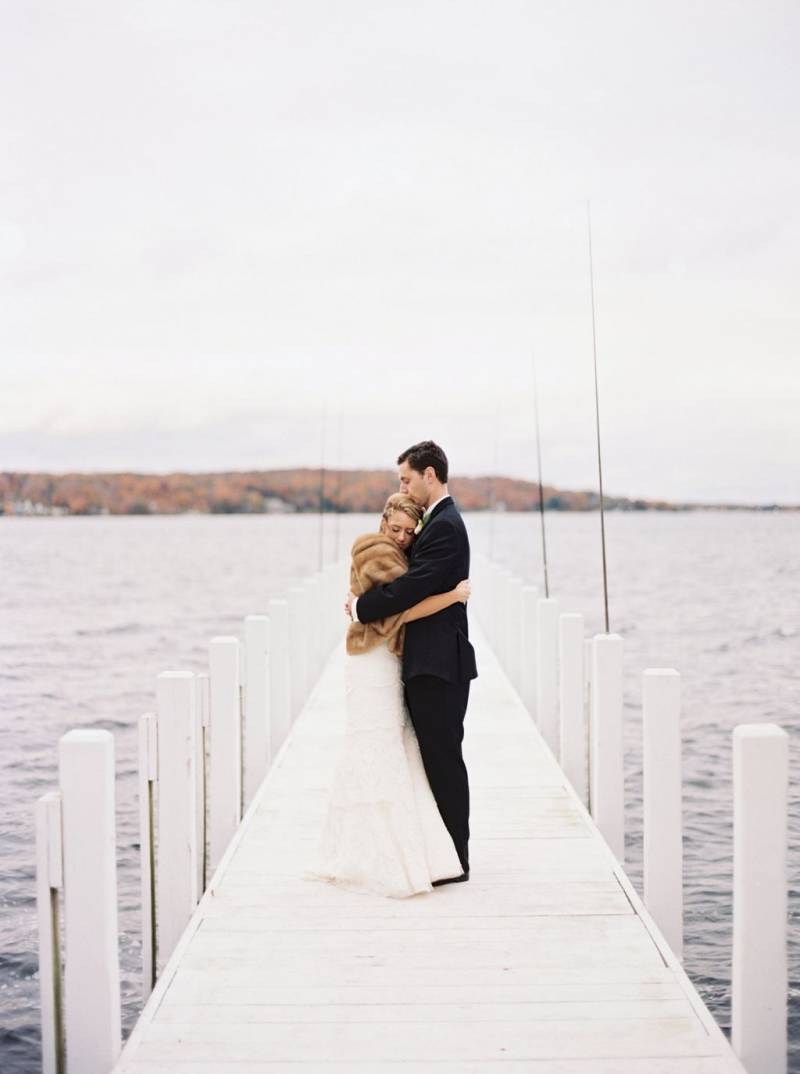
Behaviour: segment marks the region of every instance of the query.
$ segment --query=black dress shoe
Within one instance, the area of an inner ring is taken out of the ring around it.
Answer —
[[[469,880],[469,870],[468,870],[458,876],[447,878],[439,879],[432,882],[432,887],[441,886],[447,884],[465,882]]]

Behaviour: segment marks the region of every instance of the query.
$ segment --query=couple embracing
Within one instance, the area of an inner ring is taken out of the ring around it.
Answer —
[[[471,680],[477,676],[474,651],[468,637],[466,602],[469,596],[469,544],[465,526],[447,489],[448,463],[444,451],[432,441],[424,441],[404,451],[398,458],[400,491],[387,499],[378,532],[360,536],[352,547],[351,588],[345,607],[352,620],[346,639],[346,732],[334,779],[314,876],[352,888],[393,897],[405,897],[469,878],[469,785],[462,753],[463,727]]]

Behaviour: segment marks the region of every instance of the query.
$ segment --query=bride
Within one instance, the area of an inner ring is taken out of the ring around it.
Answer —
[[[404,702],[401,661],[405,623],[431,615],[459,601],[466,602],[471,591],[468,580],[449,592],[431,596],[404,612],[369,624],[354,622],[347,628],[345,681],[346,701],[346,729],[342,750],[336,768],[315,869],[309,875],[354,889],[399,898],[433,890],[433,881],[460,874],[462,870],[456,850],[440,814],[425,773],[416,736]],[[376,584],[391,581],[409,569],[406,554],[414,541],[423,510],[408,494],[396,493],[387,499],[378,531],[358,537],[352,546],[351,589],[358,596]]]

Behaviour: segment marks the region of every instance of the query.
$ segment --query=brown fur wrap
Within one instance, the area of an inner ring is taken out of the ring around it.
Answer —
[[[350,589],[358,597],[374,586],[392,581],[408,571],[408,561],[403,553],[387,535],[380,533],[368,533],[357,538],[352,547],[351,554]],[[397,656],[402,656],[404,635],[404,612],[366,624],[354,621],[348,628],[346,639],[346,649],[352,656],[369,651],[385,641],[389,650]]]

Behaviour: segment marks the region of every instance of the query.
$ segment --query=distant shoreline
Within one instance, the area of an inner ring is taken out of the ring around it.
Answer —
[[[297,468],[281,470],[154,474],[120,473],[74,473],[58,474],[8,471],[0,473],[0,514],[17,517],[210,514],[369,513],[381,510],[387,495],[397,489],[396,473],[389,470],[328,470]],[[502,476],[455,477],[448,484],[462,511],[531,511],[540,509],[537,483]],[[780,512],[800,510],[800,504],[685,503],[604,494],[604,508],[609,511],[662,512],[717,511]],[[543,489],[544,508],[549,511],[583,512],[599,510],[599,494],[593,490],[566,490],[547,485]]]

